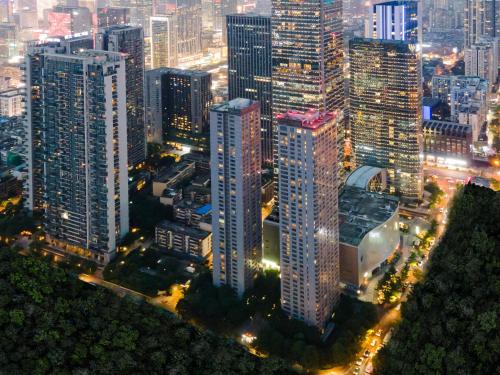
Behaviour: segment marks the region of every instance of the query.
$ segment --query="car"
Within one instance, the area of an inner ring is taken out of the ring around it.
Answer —
[[[377,342],[377,340],[375,339],[373,339],[370,344],[372,347],[376,346]]]
[[[370,355],[370,351],[368,350],[366,350],[363,355],[363,357],[368,358]]]
[[[382,329],[378,329],[376,333],[376,336],[379,337],[380,337],[382,333]]]

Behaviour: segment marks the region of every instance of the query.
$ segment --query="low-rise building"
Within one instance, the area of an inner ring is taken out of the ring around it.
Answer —
[[[153,181],[153,196],[157,197],[161,197],[165,189],[172,188],[176,186],[179,183],[188,178],[193,176],[195,172],[195,163],[193,162],[182,161],[174,165],[173,168],[169,168],[167,172],[161,175]]]
[[[160,249],[160,250],[173,251],[185,255],[200,259],[204,259],[208,257],[211,251],[211,233],[195,228],[189,227],[168,221],[162,221],[156,226],[155,233],[155,240]]]
[[[339,198],[340,266],[340,281],[351,287],[359,287],[381,267],[400,245],[399,220],[399,199],[388,194],[371,192],[359,187],[345,186]]]
[[[174,205],[174,216],[177,221],[190,226],[198,226],[200,222],[204,218],[210,215],[211,211],[211,204],[202,205],[195,202],[186,200],[181,200],[178,204]]]
[[[442,121],[423,121],[424,156],[427,161],[441,164],[454,165],[466,165],[472,158],[472,151],[473,137],[472,126],[464,124]]]

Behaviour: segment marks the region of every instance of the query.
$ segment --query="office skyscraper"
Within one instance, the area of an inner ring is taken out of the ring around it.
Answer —
[[[148,125],[152,130],[163,127],[163,131],[166,141],[174,144],[188,146],[196,150],[208,152],[209,146],[209,109],[213,102],[211,90],[211,74],[203,71],[161,68],[147,71],[146,103],[147,101],[146,111],[148,115]]]
[[[500,36],[500,0],[466,0],[464,28],[465,36],[464,44],[466,48],[474,44],[480,42],[481,37],[493,37]]]
[[[279,171],[280,251],[281,281],[281,304],[284,311],[293,318],[302,320],[308,324],[323,329],[330,318],[339,296],[338,284],[339,278],[338,189],[337,172],[333,167],[337,158],[336,139],[337,119],[335,114],[312,110],[307,112],[289,112],[278,116],[277,122]]]
[[[273,162],[272,145],[272,88],[271,75],[272,71],[271,64],[271,17],[252,14],[235,14],[227,16],[228,74],[228,83],[229,99],[246,98],[259,101],[261,105],[261,129],[263,162]]]
[[[75,54],[63,54],[64,50],[59,47],[32,46],[26,57],[27,110],[29,184],[30,204],[36,202],[44,211],[44,228],[50,245],[67,252],[90,258],[100,263],[106,263],[113,258],[119,239],[128,232],[128,187],[126,151],[126,127],[125,62],[122,54],[90,50]]]
[[[273,116],[292,110],[306,111],[310,109],[316,109],[320,111],[337,111],[341,117],[345,109],[345,99],[343,70],[344,62],[342,28],[342,2],[338,0],[304,0],[298,2],[294,0],[273,0],[272,25],[272,67],[272,98]],[[339,119],[337,137],[339,153],[338,158],[338,169],[340,180],[343,179],[342,167],[344,156],[344,121]],[[278,140],[274,134],[275,142]]]
[[[153,15],[153,0],[110,0],[109,5],[113,7],[124,8],[130,9],[130,24],[137,26],[143,26],[144,32],[148,37],[150,17]]]
[[[150,18],[151,57],[151,63],[153,69],[164,67],[170,67],[175,68],[178,63],[177,36],[177,19],[175,15],[168,15],[166,16],[155,16]]]
[[[211,109],[210,116],[212,215],[213,238],[212,242],[213,258],[213,281],[216,286],[228,285],[241,297],[246,290],[251,287],[262,255],[261,185],[260,107],[258,102],[247,99],[239,98],[215,106]]]
[[[57,5],[47,14],[47,20],[49,25],[48,34],[51,37],[64,37],[87,32],[89,35],[92,31],[92,16],[88,8],[76,6],[69,6]]]
[[[401,40],[413,43],[421,43],[422,39],[421,20],[421,13],[418,0],[399,0],[386,2],[373,5],[372,16],[368,19],[365,37],[369,38],[391,40]]]
[[[128,166],[134,166],[144,161],[146,157],[146,140],[145,125],[144,102],[144,40],[143,31],[141,27],[128,26],[124,25],[115,25],[100,30],[96,36],[96,49],[115,52],[127,53],[126,65],[127,126],[128,156]]]
[[[421,64],[417,45],[401,41],[356,38],[350,41],[350,115],[351,133],[356,166],[368,165],[387,169],[390,192],[400,194],[404,197],[412,199],[420,199],[422,194],[423,174],[420,156],[422,152],[421,125],[422,121],[421,114],[422,93],[421,84]]]
[[[105,7],[103,8],[98,8],[97,13],[97,24],[98,28],[109,27],[108,26],[130,24],[130,8]]]
[[[195,56],[202,52],[202,17],[201,0],[169,0],[168,5],[170,11],[175,11],[177,19],[177,49],[179,58],[187,58]]]

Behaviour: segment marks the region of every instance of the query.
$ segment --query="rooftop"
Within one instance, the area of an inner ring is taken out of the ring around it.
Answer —
[[[237,98],[232,100],[217,104],[211,107],[211,111],[220,112],[240,112],[248,109],[254,106],[259,107],[259,103],[250,99],[242,98]]]
[[[177,223],[166,220],[164,220],[157,225],[156,228],[183,234],[188,235],[193,238],[198,239],[203,239],[211,235],[210,233],[193,227],[190,227]]]
[[[328,123],[336,118],[336,114],[331,112],[322,112],[312,109],[306,112],[290,110],[282,114],[278,114],[276,117],[279,123],[311,129],[316,129],[324,124]]]
[[[443,135],[447,135],[465,137],[469,134],[472,134],[472,128],[470,125],[462,124],[452,122],[442,121],[431,120],[423,122],[423,130],[425,130],[437,132]]]
[[[345,184],[348,186],[356,187],[362,189],[366,189],[369,183],[375,176],[383,171],[383,169],[377,167],[369,166],[361,166],[352,172],[348,177]]]
[[[357,246],[368,233],[388,220],[397,212],[399,205],[399,201],[397,197],[382,193],[374,193],[354,187],[345,186],[339,198],[339,222],[340,242],[355,246]]]

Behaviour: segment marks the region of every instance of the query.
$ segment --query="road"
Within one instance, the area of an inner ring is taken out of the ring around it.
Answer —
[[[181,286],[176,284],[172,286],[171,290],[172,294],[169,296],[165,296],[151,297],[139,292],[122,286],[105,280],[95,275],[82,274],[79,275],[79,279],[87,283],[100,286],[112,291],[119,296],[123,297],[127,295],[147,302],[154,305],[165,309],[172,313],[177,314],[176,310],[176,306],[179,300],[183,298],[184,294]]]

